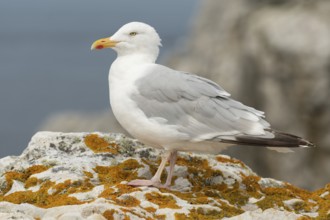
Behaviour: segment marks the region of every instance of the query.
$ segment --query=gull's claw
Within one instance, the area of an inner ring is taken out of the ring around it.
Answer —
[[[157,171],[154,176],[149,180],[139,179],[128,182],[127,185],[134,186],[153,186],[159,188],[164,188],[169,189],[171,184],[172,177],[176,159],[177,159],[177,151],[168,151],[163,157],[160,165]],[[166,163],[169,159],[170,163],[170,167],[167,179],[165,184],[162,184],[160,180],[161,174],[163,170],[165,167]]]

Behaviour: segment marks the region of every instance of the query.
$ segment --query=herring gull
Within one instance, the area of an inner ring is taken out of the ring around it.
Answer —
[[[134,137],[151,147],[164,149],[165,151],[158,169],[154,176],[149,180],[133,180],[127,184],[134,186],[170,187],[178,151],[200,152],[216,154],[229,146],[237,145],[256,146],[268,147],[278,151],[287,151],[286,149],[294,147],[309,147],[313,144],[297,136],[273,130],[265,119],[263,112],[247,106],[231,98],[229,93],[212,81],[190,73],[174,70],[168,67],[155,63],[159,53],[159,46],[161,46],[161,39],[153,27],[141,22],[131,22],[121,27],[115,34],[110,37],[97,40],[92,44],[91,49],[111,48],[117,52],[117,59],[112,63],[109,73],[110,101],[113,112],[119,123]],[[165,184],[161,183],[160,176],[166,165],[167,161],[171,162]]]

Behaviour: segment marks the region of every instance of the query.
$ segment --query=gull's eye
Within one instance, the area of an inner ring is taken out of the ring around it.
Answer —
[[[138,35],[137,34],[137,32],[130,32],[129,35],[132,36]]]

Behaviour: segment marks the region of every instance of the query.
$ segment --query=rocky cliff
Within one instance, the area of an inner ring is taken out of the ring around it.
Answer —
[[[168,189],[159,189],[152,187],[131,187],[126,185],[127,181],[137,178],[150,178],[157,168],[160,161],[161,152],[147,147],[136,141],[119,134],[87,133],[69,133],[39,132],[32,139],[25,151],[19,156],[11,156],[0,159],[0,219],[85,219],[209,219],[315,219],[330,219],[330,184],[319,190],[311,192],[298,188],[290,184],[272,179],[260,177],[242,162],[224,155],[200,155],[189,153],[180,153],[175,170],[172,187]]]

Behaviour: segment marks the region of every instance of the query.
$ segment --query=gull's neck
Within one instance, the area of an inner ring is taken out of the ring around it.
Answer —
[[[132,54],[118,55],[116,60],[114,61],[117,62],[124,63],[124,65],[133,65],[147,63],[155,63],[156,59],[157,59],[157,55],[156,55],[149,53],[136,53]]]
[[[157,57],[153,54],[141,53],[136,53],[132,54],[118,55],[116,59],[112,64],[110,70],[110,78],[114,77],[115,78],[120,78],[125,77],[126,74],[134,74],[129,70],[140,65],[148,64],[152,64],[155,63]]]

